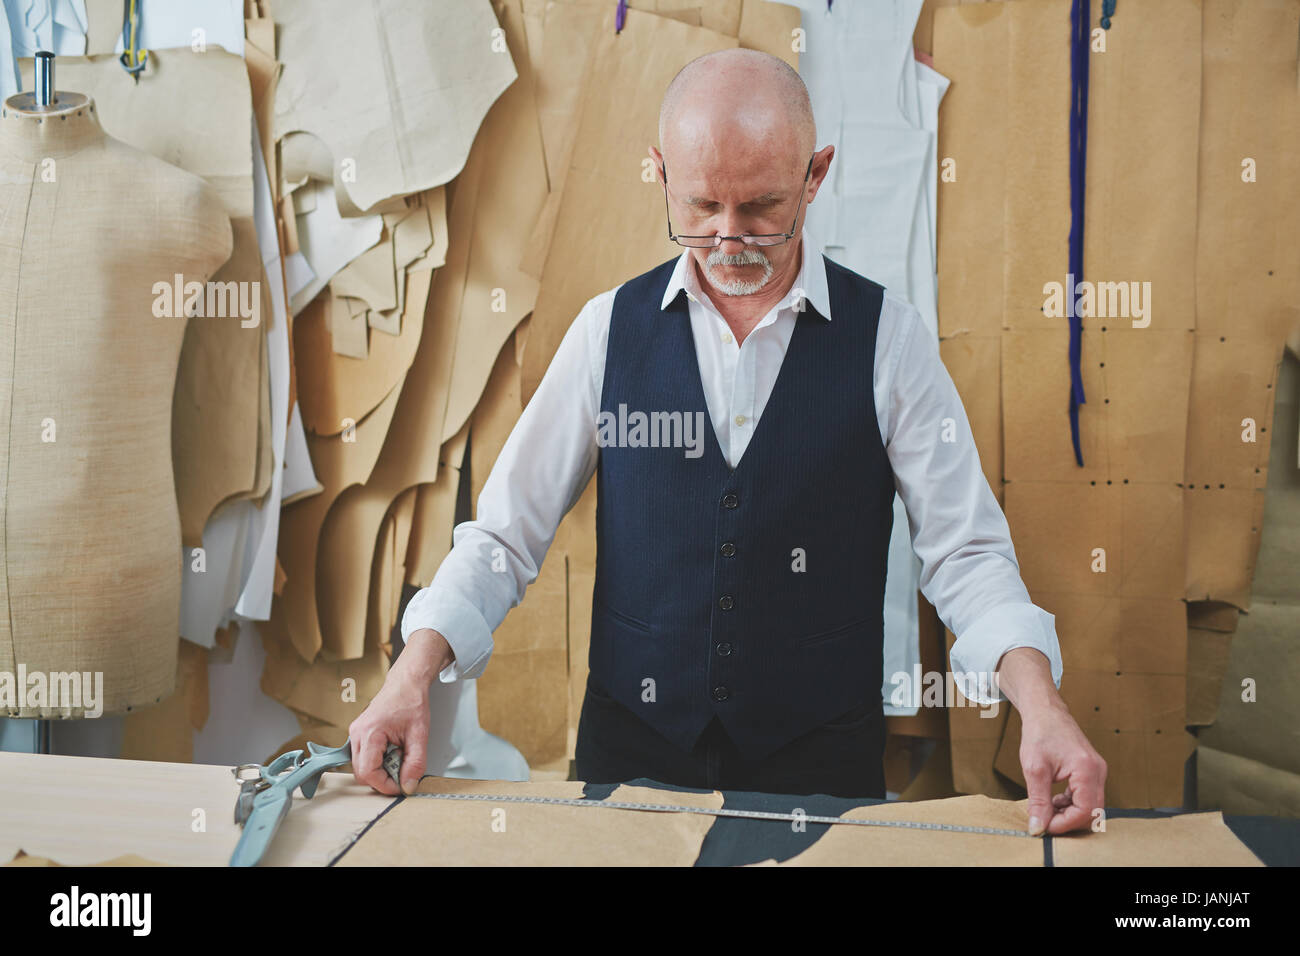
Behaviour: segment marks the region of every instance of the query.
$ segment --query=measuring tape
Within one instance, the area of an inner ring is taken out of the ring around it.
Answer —
[[[666,804],[651,804],[606,800],[538,796],[453,793],[417,793],[405,795],[410,797],[456,801],[553,805],[562,806],[635,810],[657,812],[681,812],[723,817],[826,824],[833,824],[982,834],[1037,839],[1026,831],[987,827],[891,820],[878,820],[721,808],[716,809]]]

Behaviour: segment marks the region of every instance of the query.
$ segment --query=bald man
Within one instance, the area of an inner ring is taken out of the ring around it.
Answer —
[[[872,281],[826,258],[801,224],[830,168],[834,147],[819,149],[809,95],[797,73],[777,57],[732,48],[698,58],[682,69],[663,96],[657,148],[648,149],[664,190],[669,238],[685,247],[679,256],[586,302],[482,488],[476,520],[460,524],[434,582],[411,600],[401,623],[406,645],[380,692],[350,728],[356,778],[382,792],[397,792],[380,767],[385,746],[395,742],[406,752],[402,787],[411,790],[425,769],[430,683],[479,676],[492,652],[492,633],[535,578],[559,523],[596,473],[598,488],[596,580],[591,622],[590,673],[576,740],[576,776],[591,783],[645,778],[691,787],[883,798],[883,598],[895,491],[907,507],[924,592],[957,638],[951,652],[954,674],[969,675],[968,695],[986,705],[1010,698],[1022,716],[1021,761],[1029,787],[1028,830],[1057,833],[1088,826],[1102,803],[1106,769],[1058,695],[1061,658],[1052,616],[1031,603],[1019,574],[1007,524],[985,479],[959,397],[916,310]],[[958,441],[942,441],[944,420],[960,424]],[[1052,797],[1053,781],[1069,781],[1065,793]]]

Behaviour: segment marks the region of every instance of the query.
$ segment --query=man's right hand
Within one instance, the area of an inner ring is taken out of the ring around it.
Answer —
[[[388,743],[396,744],[403,752],[401,775],[402,792],[413,793],[425,771],[429,725],[428,689],[433,679],[455,658],[444,637],[436,631],[426,628],[412,632],[406,646],[389,672],[382,687],[362,713],[348,726],[354,775],[357,780],[384,794],[397,796],[398,789],[383,767],[382,762]]]

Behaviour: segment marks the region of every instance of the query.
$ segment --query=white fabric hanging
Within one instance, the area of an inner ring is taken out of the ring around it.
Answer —
[[[825,0],[773,0],[800,8],[806,47],[800,55],[799,70],[812,98],[819,147],[836,146],[829,177],[807,215],[807,227],[825,240],[825,253],[833,260],[881,284],[916,307],[936,340],[938,335],[936,253],[937,164],[936,141],[939,105],[949,80],[915,59],[912,38],[923,0],[874,0],[870,3],[840,1],[827,12]],[[917,708],[890,705],[891,675],[901,672],[911,675],[920,661],[917,596],[921,566],[912,549],[910,527],[902,500],[896,495],[885,595],[884,710],[891,715],[915,715]]]

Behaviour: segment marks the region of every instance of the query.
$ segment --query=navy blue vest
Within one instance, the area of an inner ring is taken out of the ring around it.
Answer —
[[[744,756],[755,761],[864,702],[879,702],[882,682],[883,604],[895,482],[879,430],[872,386],[877,329],[884,288],[826,258],[831,322],[816,313],[810,302],[799,317],[768,403],[744,455],[733,471],[723,456],[708,414],[684,291],[663,312],[659,306],[675,266],[675,258],[623,284],[614,299],[601,400],[601,415],[636,423],[632,413],[677,412],[703,422],[703,454],[681,447],[647,447],[633,428],[626,443],[602,444],[598,463],[597,558],[589,663],[595,682],[665,737],[688,752],[715,715]]]

